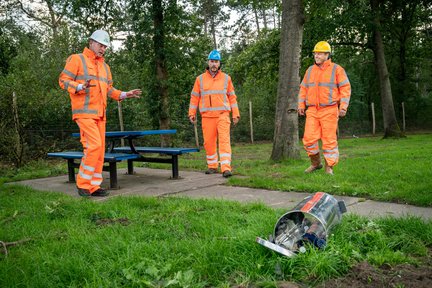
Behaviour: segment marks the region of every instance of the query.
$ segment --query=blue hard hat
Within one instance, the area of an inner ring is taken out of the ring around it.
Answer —
[[[221,55],[219,51],[217,50],[213,50],[209,53],[208,58],[208,60],[216,60],[221,61]]]

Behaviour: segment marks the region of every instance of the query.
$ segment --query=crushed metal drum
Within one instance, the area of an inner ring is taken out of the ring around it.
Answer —
[[[307,245],[322,249],[326,246],[327,238],[331,229],[336,225],[341,222],[342,214],[347,211],[345,204],[343,200],[339,201],[335,199],[332,195],[322,192],[318,192],[313,195],[306,197],[290,211],[281,216],[276,223],[274,230],[274,234],[270,236],[268,240],[258,237],[256,238],[256,242],[270,249],[288,257],[292,257],[300,253],[306,252]]]

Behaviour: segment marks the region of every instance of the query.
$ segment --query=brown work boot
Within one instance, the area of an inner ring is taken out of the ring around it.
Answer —
[[[311,161],[311,165],[303,172],[307,173],[311,173],[322,168],[323,166],[321,163],[320,155],[318,152],[317,154],[309,156]]]
[[[326,161],[325,166],[325,173],[330,175],[334,175],[333,171],[333,167],[328,165]]]
[[[218,170],[215,168],[209,168],[206,172],[205,170],[205,174],[214,174],[218,173]]]

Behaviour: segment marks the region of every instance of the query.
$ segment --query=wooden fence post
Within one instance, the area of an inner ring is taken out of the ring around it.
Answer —
[[[253,128],[252,111],[252,103],[253,102],[249,101],[249,109],[250,125],[250,133],[251,141],[252,145],[254,143]]]
[[[372,113],[372,135],[375,136],[375,129],[376,125],[375,120],[375,115],[374,104],[372,101],[371,105]]]
[[[123,117],[122,110],[122,106],[120,101],[116,102],[118,103],[118,112],[120,128],[120,131],[124,131]],[[121,146],[122,146],[126,145],[124,144],[124,140],[122,137],[121,142]]]

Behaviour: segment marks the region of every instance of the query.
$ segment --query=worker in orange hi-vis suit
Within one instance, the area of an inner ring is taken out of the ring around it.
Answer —
[[[218,50],[214,50],[209,53],[208,60],[208,66],[205,72],[197,77],[191,95],[188,115],[190,122],[196,123],[196,110],[199,108],[202,120],[202,128],[208,168],[205,174],[211,174],[218,173],[219,162],[223,177],[226,178],[232,176],[232,171],[231,162],[232,156],[230,140],[230,112],[232,112],[232,117],[234,125],[238,124],[240,117],[236,96],[230,76],[221,71],[221,55]],[[217,152],[217,140],[219,144],[219,160]]]
[[[348,108],[351,92],[351,85],[344,69],[340,66],[332,62],[330,58],[331,51],[331,47],[329,43],[325,41],[319,41],[313,49],[315,64],[309,67],[300,85],[298,108],[298,112],[300,116],[306,115],[306,121],[303,141],[304,147],[311,161],[311,165],[305,171],[307,174],[322,168],[318,140],[321,139],[322,143],[323,154],[325,159],[325,173],[333,175],[333,167],[338,163],[339,155],[337,136],[338,119],[345,116]]]
[[[139,88],[127,92],[123,92],[114,88],[110,68],[104,61],[104,54],[108,46],[110,46],[110,39],[108,33],[102,30],[97,30],[89,37],[89,47],[84,49],[81,54],[73,54],[67,60],[64,68],[59,77],[59,83],[61,88],[69,92],[72,109],[72,119],[78,124],[80,131],[80,140],[83,146],[84,153],[76,180],[79,195],[84,196],[107,196],[110,192],[100,187],[102,180],[102,170],[104,161],[105,149],[105,137],[107,96],[121,102],[124,98],[139,98],[142,92]]]

